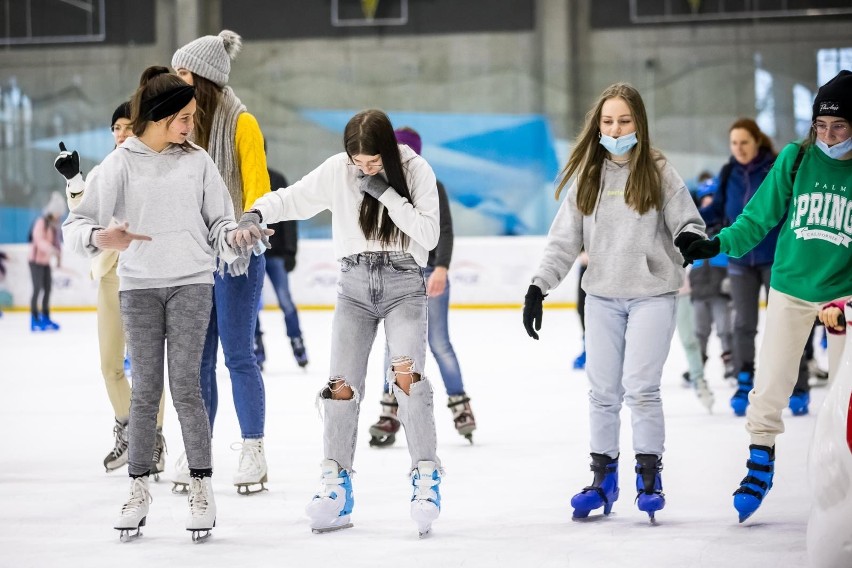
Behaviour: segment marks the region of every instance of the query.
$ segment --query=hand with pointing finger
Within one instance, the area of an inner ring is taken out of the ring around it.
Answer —
[[[134,240],[151,241],[151,236],[136,234],[127,231],[128,225],[129,224],[125,223],[121,225],[98,230],[94,234],[92,240],[94,245],[100,249],[112,249],[122,251],[126,250]]]
[[[60,152],[54,162],[55,169],[68,180],[72,180],[75,176],[80,175],[80,165],[79,156],[77,151],[69,152],[62,141],[59,145]]]

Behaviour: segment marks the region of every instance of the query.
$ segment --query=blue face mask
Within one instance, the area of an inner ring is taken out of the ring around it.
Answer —
[[[829,157],[833,159],[839,159],[851,150],[852,150],[852,136],[844,141],[830,147],[824,142],[818,139],[816,141],[816,146],[821,150]]]
[[[616,138],[601,134],[599,142],[603,145],[608,152],[613,155],[618,156],[625,154],[633,148],[637,143],[636,133],[635,132]]]

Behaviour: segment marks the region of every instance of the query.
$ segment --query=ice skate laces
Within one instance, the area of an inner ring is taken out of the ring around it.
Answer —
[[[254,471],[259,471],[262,466],[262,442],[259,440],[250,440],[246,439],[242,443],[238,442],[231,445],[232,450],[242,449],[241,450],[238,466],[239,472]]]
[[[120,457],[126,450],[128,445],[127,438],[127,426],[118,422],[115,423],[114,430],[115,444],[111,454],[116,458]]]
[[[199,478],[193,477],[190,481],[190,489],[188,498],[190,509],[192,516],[202,516],[206,515],[209,504],[207,492],[207,485],[204,481],[204,478]]]
[[[131,492],[129,500],[123,506],[121,512],[121,516],[132,515],[145,503],[150,504],[153,500],[146,483],[141,476],[133,479],[131,487]]]

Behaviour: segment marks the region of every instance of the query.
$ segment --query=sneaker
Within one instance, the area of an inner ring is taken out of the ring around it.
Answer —
[[[745,522],[760,506],[764,498],[771,488],[774,474],[774,447],[755,445],[749,445],[750,454],[747,464],[748,471],[746,476],[740,483],[740,487],[733,493],[734,499],[733,505],[739,514],[739,523]]]
[[[309,518],[312,531],[316,534],[334,531],[352,527],[350,516],[354,506],[354,499],[351,480],[348,472],[341,469],[335,460],[326,459],[321,462],[322,475],[320,491],[316,493],[306,507],[306,513]]]
[[[472,443],[472,434],[476,429],[476,424],[474,416],[471,409],[469,396],[468,398],[464,393],[460,395],[455,395],[448,397],[448,406],[452,412],[455,427],[458,433],[466,438]]]
[[[152,466],[150,472],[156,481],[159,481],[159,474],[165,470],[165,457],[167,450],[166,443],[162,432],[162,428],[157,428],[155,443],[152,460]]]
[[[303,368],[308,365],[308,360],[303,340],[301,336],[289,339],[290,341],[294,357],[298,365]]]
[[[212,487],[211,477],[191,477],[189,487],[188,495],[189,513],[186,520],[186,530],[192,532],[192,541],[201,542],[210,536],[210,531],[215,527],[217,510]]]
[[[417,525],[420,538],[431,532],[431,525],[440,515],[441,501],[439,486],[441,482],[441,475],[434,461],[420,461],[411,474],[411,482],[414,488],[411,500],[411,517]]]
[[[186,454],[184,451],[175,462],[175,469],[172,480],[173,484],[172,491],[173,493],[184,494],[188,492],[190,481],[190,473]]]
[[[115,439],[113,448],[104,459],[103,464],[107,472],[113,471],[125,465],[128,460],[128,441],[127,422],[122,422],[116,419],[113,430]]]
[[[145,525],[150,503],[154,500],[150,495],[147,476],[131,478],[130,491],[130,495],[127,501],[122,507],[120,515],[114,523],[114,529],[121,531],[120,537],[122,541],[126,541],[136,537],[141,536],[140,528]]]
[[[264,484],[267,480],[267,467],[263,447],[263,438],[254,438],[250,439],[243,439],[243,443],[236,443],[232,445],[232,449],[241,448],[237,472],[234,477],[233,482],[241,495],[248,495],[266,490]]]
[[[809,411],[809,392],[798,390],[794,390],[789,399],[789,406],[794,416],[798,416],[807,415]]]

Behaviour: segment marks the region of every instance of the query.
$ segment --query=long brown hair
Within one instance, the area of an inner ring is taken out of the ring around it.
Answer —
[[[747,131],[758,144],[758,149],[764,149],[773,157],[778,156],[771,140],[760,128],[756,121],[750,118],[739,118],[729,127],[729,133],[735,129],[742,129]]]
[[[222,89],[211,81],[194,73],[192,73],[197,109],[195,117],[195,129],[193,135],[193,139],[196,144],[207,150],[209,145],[213,119],[222,95]]]
[[[146,130],[150,121],[140,117],[142,101],[179,87],[186,87],[186,83],[176,75],[172,75],[165,66],[150,66],[144,70],[140,78],[139,87],[130,101],[132,130],[136,137],[142,136]],[[167,118],[166,125],[169,126],[177,118],[177,113]],[[179,145],[186,150],[192,150],[192,145],[188,141]]]
[[[586,116],[583,129],[577,138],[561,177],[555,196],[558,200],[562,190],[576,174],[578,183],[577,207],[585,216],[592,213],[599,197],[603,165],[607,150],[599,143],[602,106],[608,99],[619,98],[624,100],[631,112],[636,128],[637,143],[630,152],[630,171],[626,184],[624,197],[626,203],[641,215],[652,209],[662,209],[661,175],[656,162],[664,159],[661,153],[651,147],[648,131],[648,121],[644,104],[637,90],[628,83],[616,83],[606,88]]]
[[[343,139],[345,150],[351,161],[352,157],[360,154],[369,156],[380,155],[384,171],[389,185],[401,196],[411,201],[411,195],[404,174],[401,157],[391,122],[383,111],[376,109],[368,109],[358,113],[350,119],[345,128]],[[379,201],[369,195],[365,195],[360,206],[359,217],[359,225],[366,239],[377,239],[385,246],[399,239],[404,249],[408,247],[409,237],[400,231],[391,219],[386,209],[382,213],[379,222],[379,212],[381,208]]]

